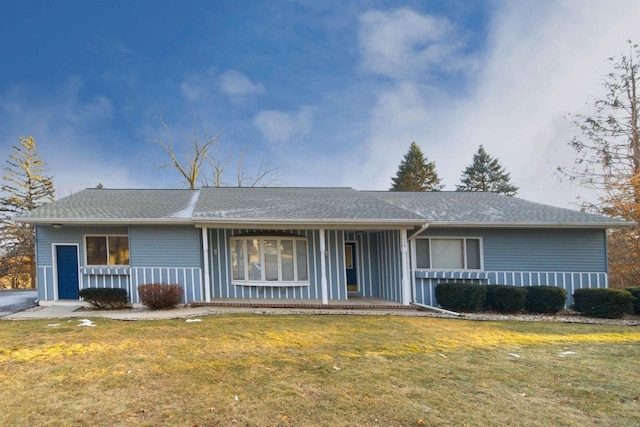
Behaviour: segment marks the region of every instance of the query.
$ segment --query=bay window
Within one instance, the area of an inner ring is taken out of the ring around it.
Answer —
[[[282,282],[309,282],[307,241],[305,238],[289,237],[255,237],[237,237],[231,238],[231,253],[232,277],[234,281],[251,282],[263,282],[276,284]]]

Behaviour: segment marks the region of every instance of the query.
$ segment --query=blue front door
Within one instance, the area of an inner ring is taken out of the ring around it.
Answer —
[[[358,276],[356,266],[357,265],[356,258],[356,242],[345,242],[345,263],[347,283],[347,288],[348,292],[359,292],[358,280]]]
[[[79,280],[78,275],[78,248],[74,245],[56,245],[56,262],[57,274],[58,296],[59,299],[72,299],[77,300],[78,298]]]

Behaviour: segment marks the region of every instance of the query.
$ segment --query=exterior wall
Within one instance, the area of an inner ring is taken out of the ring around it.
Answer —
[[[339,230],[325,230],[326,248],[327,254],[320,254],[319,230],[280,230],[276,231],[243,229],[209,229],[208,233],[209,239],[209,269],[211,273],[211,295],[213,299],[226,298],[259,299],[322,299],[321,278],[321,256],[325,256],[327,276],[328,299],[347,299],[346,283],[344,259],[344,239],[343,232]],[[257,286],[242,284],[234,284],[231,275],[231,257],[230,238],[249,233],[265,236],[284,232],[308,238],[309,286]]]
[[[402,258],[400,242],[400,231],[396,230],[384,231],[378,233],[377,243],[378,263],[379,289],[379,297],[390,300],[400,302],[402,301]]]
[[[184,302],[198,301],[203,300],[202,285],[199,230],[189,226],[147,226],[113,227],[87,226],[83,227],[65,226],[59,229],[48,226],[37,226],[37,241],[36,250],[38,293],[38,300],[55,300],[57,295],[53,261],[53,244],[77,244],[79,251],[79,275],[80,289],[96,287],[122,288],[127,289],[131,302],[138,303],[137,285],[156,282],[165,283],[176,283],[184,286]],[[102,267],[86,266],[84,238],[86,234],[124,234],[129,236],[130,266],[118,267]]]
[[[482,237],[482,249],[484,265],[483,271],[457,271],[415,270],[414,300],[429,305],[437,305],[434,294],[435,286],[440,283],[455,281],[473,281],[484,284],[503,284],[517,286],[537,286],[546,285],[563,287],[567,292],[567,306],[571,305],[573,292],[578,288],[596,287],[603,288],[608,286],[607,269],[606,230],[578,229],[492,229],[428,229],[420,236],[429,237],[443,236],[452,237]]]

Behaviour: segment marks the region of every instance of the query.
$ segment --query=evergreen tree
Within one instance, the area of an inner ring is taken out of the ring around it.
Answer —
[[[505,172],[504,168],[500,165],[498,160],[491,157],[484,149],[481,144],[476,154],[474,154],[472,164],[465,169],[462,173],[461,184],[456,186],[456,191],[481,191],[499,193],[514,197],[519,188],[510,183],[510,174]]]
[[[35,287],[35,256],[34,249],[35,233],[32,225],[22,224],[12,221],[12,217],[25,213],[55,199],[52,178],[46,175],[46,166],[38,154],[35,139],[31,137],[20,137],[19,145],[13,147],[2,177],[2,196],[0,202],[1,252],[4,272],[11,277],[13,287],[20,285],[21,277],[29,273],[31,287]]]
[[[392,184],[391,191],[438,191],[442,189],[441,181],[435,169],[435,162],[430,162],[425,157],[417,144],[412,142],[409,150],[400,164],[396,176],[392,178]]]

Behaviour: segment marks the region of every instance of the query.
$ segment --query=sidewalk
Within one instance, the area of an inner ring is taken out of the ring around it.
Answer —
[[[121,310],[87,310],[77,311],[84,307],[80,305],[53,305],[49,306],[43,306],[1,317],[0,320],[23,320],[46,319],[79,318],[104,318],[127,321],[144,320],[178,319],[220,314],[234,314],[297,315],[301,314],[314,315],[379,315],[418,316],[430,316],[427,313],[415,310],[376,310],[340,309],[292,308],[244,307],[221,307],[215,306],[193,307],[181,307],[169,310],[152,311],[145,308],[140,308]]]

